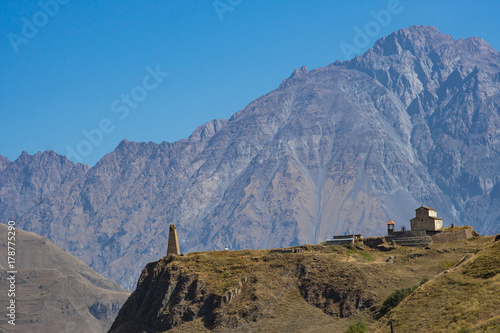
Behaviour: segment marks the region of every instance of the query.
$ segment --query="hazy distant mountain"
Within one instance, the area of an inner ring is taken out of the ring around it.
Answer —
[[[15,325],[8,324],[7,319],[0,320],[0,332],[20,332],[24,333],[47,332],[100,333],[106,332],[110,327],[119,310],[129,296],[129,292],[125,291],[114,282],[102,277],[78,259],[65,252],[50,241],[38,235],[18,229],[15,232],[15,285],[15,296],[9,298],[7,294],[11,281],[6,279],[12,276],[6,272],[11,270],[7,263],[7,226],[0,223],[0,246],[3,254],[0,258],[0,289],[4,292],[0,302],[2,309],[6,309],[11,299],[15,299],[16,311]]]
[[[176,223],[183,252],[225,248],[266,248],[317,242],[348,230],[369,235],[384,233],[387,221],[393,218],[398,228],[414,216],[414,209],[424,203],[437,209],[445,224],[468,224],[484,235],[500,231],[500,106],[500,54],[478,37],[456,40],[432,27],[413,26],[382,38],[362,56],[314,70],[298,69],[275,90],[257,99],[227,120],[214,120],[198,128],[189,138],[173,143],[136,143],[125,140],[90,169],[51,152],[30,156],[23,153],[15,162],[0,161],[0,206],[2,218],[15,217],[23,227],[48,237],[104,275],[132,289],[142,267],[166,253],[168,225]]]

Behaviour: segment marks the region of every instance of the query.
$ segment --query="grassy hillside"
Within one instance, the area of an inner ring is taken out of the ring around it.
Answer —
[[[16,326],[9,325],[5,320],[0,320],[0,332],[50,332],[101,333],[107,330],[130,293],[124,290],[112,281],[101,276],[78,259],[67,253],[45,238],[36,234],[16,229],[15,254],[16,268]],[[9,285],[7,279],[10,275],[6,273],[7,261],[7,226],[0,223],[0,291],[2,296],[0,300],[0,309],[6,309],[10,298],[6,297]]]
[[[393,320],[396,331],[401,332],[500,332],[500,241],[488,245],[474,255],[469,256],[459,265],[439,274],[419,288],[374,326],[375,332],[390,332],[386,329],[388,320]]]
[[[467,323],[472,330],[472,317],[478,325],[498,322],[498,299],[494,297],[498,283],[497,277],[483,278],[475,275],[489,275],[499,267],[493,259],[498,245],[493,245],[493,237],[479,237],[469,240],[433,245],[430,249],[398,247],[387,252],[366,248],[360,249],[337,246],[303,246],[304,254],[271,254],[265,250],[199,252],[181,256],[166,258],[148,265],[141,276],[138,287],[123,307],[110,332],[235,332],[343,332],[352,324],[362,320],[370,327],[370,331],[388,332],[387,319],[394,318],[398,332],[434,332],[432,325],[420,330],[420,321],[428,316],[435,322],[442,322],[456,316],[456,325],[448,332],[455,332]],[[448,295],[451,304],[441,317],[435,316],[436,310],[427,303],[416,303],[404,309],[402,304],[376,322],[374,318],[381,303],[395,290],[418,285],[423,278],[431,279],[409,296],[412,300],[446,276],[445,281],[461,268],[452,268],[461,262],[460,267],[468,267],[462,278],[468,283],[459,286],[449,283],[450,292],[429,292],[428,300],[436,299],[436,308],[445,302],[437,295]],[[477,286],[469,281],[476,281],[481,292],[477,297],[488,301],[469,310],[468,299]],[[413,310],[420,316],[409,315]]]

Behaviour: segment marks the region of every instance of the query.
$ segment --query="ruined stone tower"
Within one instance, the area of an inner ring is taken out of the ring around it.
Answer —
[[[169,232],[169,238],[168,242],[167,255],[173,254],[175,255],[179,255],[180,253],[179,245],[178,240],[177,234],[176,227],[175,225],[170,225]]]

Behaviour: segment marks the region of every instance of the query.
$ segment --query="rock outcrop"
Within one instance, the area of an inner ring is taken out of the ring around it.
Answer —
[[[168,256],[159,261],[148,264],[142,273],[136,289],[121,310],[110,332],[125,332],[139,331],[147,327],[153,331],[164,331],[197,319],[203,321],[203,326],[209,329],[224,328],[234,329],[252,322],[273,318],[288,298],[301,297],[304,305],[320,308],[327,315],[340,318],[347,318],[375,305],[375,295],[365,287],[375,282],[368,280],[368,274],[355,265],[346,263],[344,259],[336,260],[334,255],[294,254],[282,255],[267,254],[263,251],[248,252],[239,253],[223,252],[202,253],[181,257]]]

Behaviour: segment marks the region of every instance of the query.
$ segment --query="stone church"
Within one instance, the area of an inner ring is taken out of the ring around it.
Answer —
[[[416,217],[410,220],[411,226],[411,231],[437,231],[443,228],[443,220],[437,217],[437,213],[435,209],[428,207],[422,206],[416,209]]]
[[[411,226],[411,231],[404,230],[398,231],[395,230],[395,224],[391,219],[387,224],[387,236],[385,236],[385,240],[394,244],[403,246],[424,247],[430,246],[434,243],[442,243],[459,240],[464,240],[479,235],[471,226],[463,226],[459,228],[454,228],[453,222],[451,228],[443,229],[443,220],[437,216],[437,211],[431,207],[422,206],[416,209],[416,217],[410,220]],[[380,238],[370,238],[364,241],[364,244],[373,247],[380,245]]]

